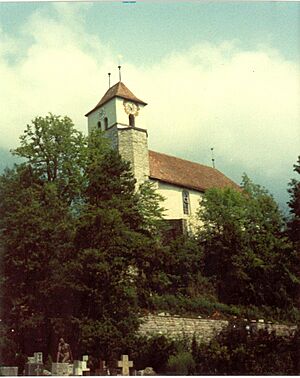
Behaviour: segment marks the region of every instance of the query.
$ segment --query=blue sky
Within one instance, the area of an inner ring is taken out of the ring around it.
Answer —
[[[122,79],[133,92],[149,104],[145,110],[150,148],[210,165],[210,147],[214,146],[217,167],[238,183],[245,171],[255,181],[267,187],[281,204],[287,200],[286,188],[299,153],[300,95],[299,63],[300,59],[300,3],[296,2],[139,2],[132,4],[117,2],[77,3],[38,3],[0,3],[0,74],[2,78],[2,90],[0,94],[0,112],[3,118],[0,146],[1,150],[15,147],[19,136],[27,123],[37,115],[43,115],[50,111],[56,114],[68,114],[79,129],[86,133],[85,113],[96,104],[107,88],[107,72],[112,72],[112,82],[117,80],[117,64],[122,63]]]
[[[300,26],[300,4],[296,2],[202,2],[193,2],[139,2],[133,3],[111,2],[87,3],[82,5],[81,17],[85,18],[86,24],[89,30],[109,42],[114,50],[127,57],[131,61],[138,64],[150,64],[174,50],[183,51],[188,47],[202,40],[207,40],[218,43],[226,40],[239,39],[245,48],[252,48],[261,43],[267,43],[280,50],[285,57],[296,60],[300,58],[300,46],[299,42]],[[0,3],[0,22],[4,31],[13,35],[21,33],[22,24],[35,10],[42,10],[49,14],[55,15],[52,5],[48,3],[5,3]],[[138,48],[140,54],[136,53]]]

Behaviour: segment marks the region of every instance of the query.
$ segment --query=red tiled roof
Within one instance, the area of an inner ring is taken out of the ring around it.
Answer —
[[[119,97],[125,99],[144,105],[148,105],[145,102],[139,99],[126,87],[124,83],[120,82],[119,82],[115,84],[115,85],[108,89],[108,90],[95,107],[85,115],[87,116],[92,112],[103,105],[110,100],[115,97]]]
[[[148,150],[149,151],[150,178],[156,179],[162,181],[179,186],[197,190],[198,191],[204,191],[210,188],[214,188],[231,187],[240,191],[240,187],[217,169],[200,164],[164,154]]]

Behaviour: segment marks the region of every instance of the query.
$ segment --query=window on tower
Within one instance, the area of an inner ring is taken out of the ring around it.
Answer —
[[[190,213],[190,205],[189,192],[184,190],[182,193],[183,205],[183,212],[184,214],[189,215]]]
[[[99,120],[97,124],[98,128],[99,129],[101,130],[101,122]]]
[[[107,130],[108,128],[108,119],[106,116],[104,119],[104,129]]]
[[[135,127],[135,116],[132,114],[130,114],[129,117],[129,124],[131,127]]]

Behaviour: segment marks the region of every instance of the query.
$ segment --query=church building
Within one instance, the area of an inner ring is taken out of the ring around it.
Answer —
[[[143,108],[148,104],[138,98],[127,88],[123,82],[119,81],[107,91],[94,108],[86,114],[88,121],[88,132],[97,129],[101,129],[111,141],[113,147],[118,150],[123,159],[130,162],[138,185],[147,180],[155,183],[155,188],[165,199],[163,206],[166,210],[164,218],[183,230],[192,227],[196,223],[195,216],[205,190],[212,188],[232,187],[238,190],[239,186],[215,168],[154,151],[148,149],[148,134],[143,121]]]

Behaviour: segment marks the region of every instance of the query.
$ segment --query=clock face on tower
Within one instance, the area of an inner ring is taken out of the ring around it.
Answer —
[[[131,114],[135,116],[137,116],[139,111],[139,106],[136,104],[132,102],[128,101],[124,101],[123,103],[125,112],[129,115]]]

